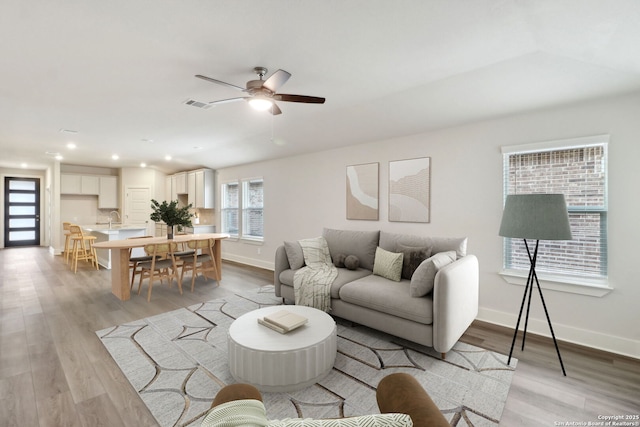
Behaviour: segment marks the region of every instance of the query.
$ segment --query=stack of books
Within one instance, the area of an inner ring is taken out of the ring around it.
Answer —
[[[280,333],[284,334],[293,330],[307,323],[308,319],[305,317],[286,310],[281,310],[261,318],[258,318],[258,323],[268,327]]]

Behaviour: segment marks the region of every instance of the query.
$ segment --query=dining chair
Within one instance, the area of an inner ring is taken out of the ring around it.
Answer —
[[[138,268],[138,264],[142,262],[151,261],[152,257],[151,255],[136,256],[132,256],[133,250],[135,248],[129,248],[129,268],[131,272],[131,276],[130,289],[132,289],[134,284],[135,276],[140,273],[141,270]],[[142,236],[130,237],[127,239],[141,239],[150,238],[154,236],[146,235],[148,236]]]
[[[208,272],[214,272],[214,277],[217,277],[217,269],[213,254],[214,239],[198,239],[187,242],[187,246],[194,252],[191,256],[186,256],[182,258],[182,266],[180,278],[180,283],[182,282],[185,271],[191,271],[192,276],[191,285],[191,292],[194,291],[195,280],[198,273],[202,273],[203,277],[208,278],[206,274]]]
[[[140,294],[142,282],[145,278],[149,279],[148,295],[147,300],[150,301],[154,281],[159,279],[162,284],[163,279],[167,279],[171,288],[173,279],[177,281],[180,294],[182,294],[182,286],[177,277],[177,268],[174,254],[177,250],[177,243],[173,242],[149,244],[144,247],[146,254],[152,257],[150,261],[146,261],[138,263],[140,270],[139,277],[138,295]]]
[[[93,242],[97,239],[95,236],[85,234],[80,226],[74,224],[70,224],[69,228],[72,245],[71,261],[72,263],[71,267],[76,274],[77,272],[78,261],[84,260],[87,261],[91,261],[92,266],[95,266],[96,270],[99,270],[99,267],[96,250],[93,246]]]

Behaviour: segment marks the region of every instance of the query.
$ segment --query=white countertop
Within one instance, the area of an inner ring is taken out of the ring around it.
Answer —
[[[122,230],[146,230],[145,226],[125,224],[112,224],[110,229],[109,224],[94,224],[90,225],[83,225],[82,228],[89,232],[96,232],[104,234],[118,234]]]

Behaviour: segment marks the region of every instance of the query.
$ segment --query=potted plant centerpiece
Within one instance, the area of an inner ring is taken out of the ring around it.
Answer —
[[[183,227],[192,227],[191,217],[194,216],[188,211],[193,206],[190,204],[184,207],[178,207],[178,200],[169,202],[165,201],[161,203],[152,198],[151,202],[152,214],[150,215],[150,219],[155,222],[164,222],[167,226],[167,234],[168,239],[173,239],[174,226]]]

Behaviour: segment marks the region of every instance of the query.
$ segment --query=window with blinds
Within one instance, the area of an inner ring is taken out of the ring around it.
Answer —
[[[263,239],[263,228],[264,224],[263,215],[263,179],[252,179],[243,181],[243,237],[256,240]]]
[[[578,138],[563,145],[562,141],[551,143],[534,144],[518,147],[503,147],[504,163],[504,199],[509,194],[561,193],[565,195],[573,239],[568,241],[540,241],[536,269],[539,273],[595,279],[604,279],[607,275],[607,151],[608,137]],[[520,239],[505,238],[504,269],[528,271],[530,264],[524,242]]]
[[[240,188],[239,183],[236,181],[222,184],[221,189],[221,229],[223,233],[227,233],[232,236],[238,236],[239,230],[239,212]]]

